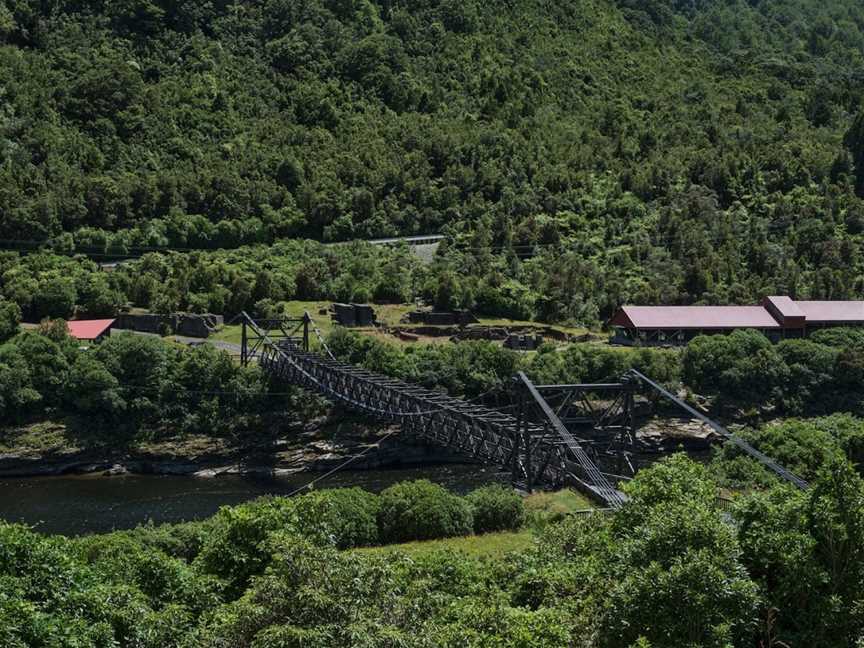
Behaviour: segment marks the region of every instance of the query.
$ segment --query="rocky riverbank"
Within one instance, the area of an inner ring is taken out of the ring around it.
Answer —
[[[183,475],[206,478],[224,475],[283,476],[303,471],[327,471],[341,465],[348,459],[361,455],[350,463],[351,470],[373,470],[416,467],[448,463],[472,463],[465,457],[399,432],[397,428],[372,426],[355,421],[341,421],[324,418],[299,427],[284,437],[263,439],[254,435],[241,439],[216,438],[202,435],[189,435],[117,448],[104,443],[100,445],[82,444],[62,423],[46,422],[0,431],[0,478],[99,473],[106,476],[129,474],[162,475]],[[680,450],[704,454],[717,440],[717,434],[699,421],[655,418],[643,423],[638,436],[644,455],[652,456]]]
[[[107,476],[134,474],[184,475],[205,478],[230,475],[279,476],[304,471],[326,471],[342,464],[352,457],[363,454],[349,464],[352,470],[376,470],[384,468],[410,467],[442,463],[467,463],[463,457],[398,434],[391,428],[368,427],[353,423],[326,424],[315,422],[288,438],[240,442],[202,436],[189,436],[139,444],[121,449],[106,447],[80,447],[61,423],[41,423],[0,433],[0,477],[19,477],[98,473]]]

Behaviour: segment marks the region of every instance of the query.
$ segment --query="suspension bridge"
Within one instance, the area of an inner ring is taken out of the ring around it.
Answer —
[[[719,436],[731,442],[775,474],[799,488],[806,489],[807,483],[640,372],[631,369],[615,383],[552,385],[536,385],[522,372],[514,376],[504,396],[510,402],[504,410],[457,398],[341,362],[334,357],[308,313],[302,317],[257,321],[242,313],[241,362],[246,364],[255,359],[267,373],[379,421],[400,426],[402,432],[451,449],[481,463],[510,471],[514,484],[529,491],[535,488],[574,487],[607,508],[619,508],[626,498],[617,487],[622,472],[635,470],[630,459],[636,448],[635,396],[640,393],[663,399],[711,428]],[[616,473],[602,471],[599,460],[614,459]],[[309,336],[316,335],[320,349],[313,352]]]

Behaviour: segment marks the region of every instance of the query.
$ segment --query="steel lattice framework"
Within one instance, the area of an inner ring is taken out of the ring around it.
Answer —
[[[289,342],[264,347],[259,362],[263,368],[287,382],[318,393],[337,403],[385,422],[397,424],[406,432],[458,451],[483,463],[512,470],[514,481],[525,483],[530,489],[535,484],[550,487],[572,485],[611,506],[619,505],[624,500],[572,437],[563,439],[524,416],[516,417],[397,380],[386,377],[306,351]]]
[[[599,444],[607,455],[617,456],[619,474],[625,463],[633,470],[628,457],[635,444],[634,396],[639,390],[649,389],[711,426],[714,430],[781,477],[803,489],[808,484],[635,370],[628,371],[619,383],[558,385],[534,385],[523,372],[514,377],[510,396],[516,401],[513,415],[378,374],[336,360],[321,340],[327,356],[309,351],[309,328],[321,339],[307,312],[303,318],[258,324],[243,313],[243,363],[255,357],[265,371],[287,382],[321,395],[352,410],[401,427],[404,432],[458,451],[483,463],[512,471],[513,481],[531,490],[535,485],[547,488],[573,486],[609,508],[617,508],[626,500],[596,463]],[[587,427],[593,438],[572,433],[578,426]]]

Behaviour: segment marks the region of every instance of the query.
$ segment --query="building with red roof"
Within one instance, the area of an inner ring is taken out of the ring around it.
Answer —
[[[70,336],[79,340],[95,342],[99,341],[109,334],[111,328],[115,322],[115,319],[101,319],[97,320],[71,320],[67,322],[68,331]]]
[[[836,326],[859,325],[864,321],[864,301],[799,301],[795,303],[803,311],[809,326]]]
[[[864,326],[864,301],[795,301],[787,296],[768,296],[757,306],[622,306],[609,322],[615,332],[612,342],[633,345],[683,344],[699,334],[723,334],[739,329],[756,329],[775,341],[790,337],[802,337],[814,329],[841,326]]]

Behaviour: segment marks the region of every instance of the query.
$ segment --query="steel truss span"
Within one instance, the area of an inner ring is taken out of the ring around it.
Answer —
[[[402,432],[448,447],[483,463],[510,471],[514,482],[530,490],[535,486],[552,489],[571,485],[608,508],[619,508],[626,499],[595,463],[591,442],[574,436],[562,420],[581,401],[595,431],[601,432],[609,445],[606,451],[626,460],[635,440],[634,393],[641,388],[656,392],[703,421],[781,477],[804,489],[806,483],[636,371],[627,372],[620,383],[589,385],[558,385],[536,386],[521,372],[513,379],[511,397],[515,397],[515,414],[509,414],[336,361],[308,314],[289,322],[295,327],[260,325],[243,313],[244,363],[255,357],[264,370],[286,382],[321,395],[349,409],[401,427]],[[593,410],[587,396],[591,393],[616,394],[605,408]],[[326,355],[309,351],[310,329],[317,337]],[[562,399],[556,410],[546,400]]]
[[[551,488],[572,485],[609,506],[618,506],[623,500],[575,441],[565,444],[537,424],[475,404],[383,376],[303,350],[289,343],[265,347],[260,358],[261,367],[287,382],[320,394],[337,403],[385,422],[399,424],[404,432],[453,449],[486,464],[510,470],[517,482]]]

